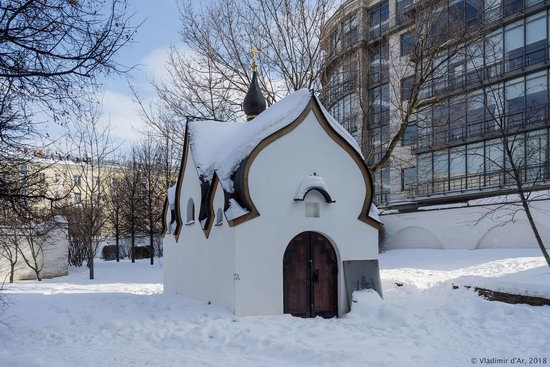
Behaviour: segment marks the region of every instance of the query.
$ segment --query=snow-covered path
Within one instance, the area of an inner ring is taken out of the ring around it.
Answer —
[[[536,250],[435,251],[431,250],[394,250],[381,255],[381,263],[385,300],[381,301],[373,294],[360,294],[352,313],[340,319],[299,319],[288,316],[252,317],[237,318],[222,309],[182,297],[162,294],[162,269],[157,265],[151,268],[147,262],[129,263],[100,262],[97,266],[97,281],[87,281],[85,269],[72,270],[69,276],[41,282],[19,282],[7,291],[11,304],[7,314],[11,331],[0,326],[0,366],[287,366],[470,366],[472,358],[479,358],[546,357],[550,366],[550,307],[537,307],[489,302],[464,289],[452,290],[451,283],[464,276],[514,277],[525,283],[524,272],[536,273],[539,281],[548,272]],[[395,282],[405,283],[402,287],[395,286]]]

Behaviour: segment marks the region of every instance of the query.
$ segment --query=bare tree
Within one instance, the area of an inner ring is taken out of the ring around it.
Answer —
[[[23,245],[18,246],[19,253],[22,259],[25,263],[35,274],[38,281],[42,281],[41,274],[44,267],[44,252],[54,245],[54,239],[51,234],[56,222],[47,221],[38,224],[26,223],[22,223],[14,229],[21,234],[20,238],[24,241]]]
[[[142,140],[138,150],[139,167],[140,177],[140,199],[143,217],[142,222],[142,228],[149,238],[150,258],[151,266],[154,262],[155,250],[155,236],[158,236],[162,230],[162,212],[165,193],[167,189],[164,184],[163,169],[162,161],[163,155],[162,146],[156,144],[152,137],[146,136]]]
[[[164,105],[182,119],[189,115],[206,119],[227,120],[241,115],[241,104],[251,82],[251,49],[260,48],[259,81],[269,105],[290,92],[303,88],[314,88],[319,86],[319,76],[323,55],[319,42],[320,31],[329,16],[333,6],[334,0],[243,0],[211,0],[196,13],[185,1],[180,1],[181,36],[185,49],[172,48],[168,60],[169,77],[167,81],[156,83],[156,89]]]
[[[139,169],[139,154],[134,146],[129,156],[123,164],[123,169],[119,184],[124,193],[122,197],[121,224],[122,233],[126,236],[130,236],[130,247],[131,245],[130,255],[132,263],[135,263],[136,245],[136,237],[139,233],[141,227],[142,209],[140,199],[140,193],[141,177]]]
[[[21,241],[20,236],[16,229],[13,227],[9,227],[5,226],[5,227],[0,228],[0,258],[3,258],[8,264],[10,269],[9,272],[9,283],[13,283],[14,279],[15,269],[19,259],[19,242]],[[1,282],[4,283],[5,279]]]
[[[448,67],[458,59],[464,57],[464,50],[482,41],[492,26],[492,21],[485,16],[485,12],[481,6],[474,14],[467,17],[463,8],[453,9],[437,0],[429,0],[412,6],[401,18],[405,24],[405,32],[390,39],[388,58],[389,67],[392,71],[389,77],[389,104],[384,108],[371,101],[378,99],[380,91],[371,94],[367,101],[362,101],[362,105],[368,109],[366,116],[387,113],[390,121],[399,121],[398,125],[388,130],[387,135],[381,137],[378,144],[365,144],[371,147],[367,152],[366,156],[372,171],[376,171],[388,164],[391,159],[399,159],[394,152],[411,123],[416,123],[421,130],[423,122],[418,119],[417,114],[424,105],[433,104],[438,95],[458,87],[453,85],[452,75],[449,75]],[[437,129],[432,120],[429,128]],[[372,151],[376,147],[382,147],[379,152]],[[368,133],[363,131],[363,136],[367,137]],[[367,124],[362,125],[367,129]]]
[[[119,262],[121,253],[120,248],[120,243],[122,232],[122,228],[123,202],[125,194],[123,185],[121,185],[121,177],[123,176],[113,170],[111,173],[110,189],[108,191],[108,196],[106,202],[106,209],[109,221],[109,225],[113,236],[115,237],[116,257],[116,261]],[[119,158],[118,160],[117,167],[122,160]]]
[[[70,170],[73,175],[75,185],[73,194],[74,206],[73,214],[76,220],[72,223],[77,225],[72,231],[82,242],[87,250],[87,265],[89,269],[90,279],[94,279],[94,260],[98,247],[103,239],[108,217],[105,212],[105,203],[107,199],[107,178],[111,163],[109,158],[113,156],[116,148],[111,141],[109,127],[104,125],[99,119],[98,114],[93,114],[87,119],[77,124],[72,137],[79,156],[82,160],[80,164],[71,166]]]
[[[68,264],[72,266],[81,267],[88,258],[88,248],[84,236],[84,230],[82,227],[82,217],[81,208],[72,205],[62,209],[61,214],[67,219],[68,225],[68,238],[69,242],[68,255]]]
[[[14,176],[21,166],[30,165],[30,159],[27,153],[35,149],[27,142],[40,137],[34,124],[45,119],[61,124],[67,123],[83,111],[92,91],[99,83],[99,78],[110,72],[121,73],[126,71],[113,60],[120,48],[130,41],[136,29],[130,26],[125,0],[101,1],[33,1],[7,0],[0,3],[0,107],[0,208],[16,215],[26,212],[26,200],[36,198],[54,200],[49,196],[35,193],[30,179],[23,183]]]
[[[474,104],[482,107],[486,117],[479,126],[468,126],[468,133],[479,133],[491,138],[493,143],[489,147],[487,152],[470,152],[471,156],[482,156],[485,160],[485,183],[479,182],[480,186],[485,185],[498,187],[504,195],[500,200],[493,201],[479,217],[476,224],[488,217],[495,219],[502,225],[516,221],[520,214],[524,214],[545,260],[550,268],[550,258],[533,214],[541,209],[537,207],[537,201],[549,199],[546,183],[548,179],[545,157],[548,144],[545,131],[537,130],[536,127],[544,128],[548,113],[547,95],[548,85],[546,74],[542,76],[535,73],[520,78],[498,83],[485,83],[468,99]],[[485,38],[483,47],[468,49],[470,58],[481,60],[473,65],[471,72],[477,80],[482,80],[487,75],[503,73],[507,70],[521,68],[531,60],[520,58],[502,59],[504,47],[502,34],[494,33]]]

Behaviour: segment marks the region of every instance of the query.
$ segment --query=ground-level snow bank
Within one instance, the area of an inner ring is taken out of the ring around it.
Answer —
[[[422,289],[434,287],[436,285],[444,285],[476,286],[502,292],[539,297],[550,298],[550,269],[541,255],[540,250],[530,249],[441,250],[390,250],[381,258],[384,282],[383,288],[394,287],[396,283],[406,283]]]
[[[396,250],[380,255],[382,280],[387,286],[382,300],[367,292],[355,294],[354,311],[339,319],[298,319],[287,315],[266,317],[236,317],[225,310],[180,296],[162,294],[161,265],[149,266],[146,260],[135,263],[97,262],[95,282],[86,279],[86,269],[71,270],[70,275],[40,283],[35,281],[17,283],[7,290],[11,305],[7,317],[12,330],[0,327],[0,366],[313,366],[470,366],[472,358],[550,357],[550,308],[489,302],[467,289],[452,290],[449,283],[461,276],[484,274],[512,274],[536,267],[536,251],[525,250],[515,253],[496,250],[455,252],[450,251]],[[394,282],[403,282],[403,287],[397,287]]]

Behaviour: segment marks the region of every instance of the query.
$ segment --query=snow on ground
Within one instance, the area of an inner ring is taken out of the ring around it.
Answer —
[[[550,271],[538,249],[459,250],[405,250],[389,251],[381,257],[382,277],[384,282],[383,287],[393,286],[395,282],[404,282],[422,289],[430,288],[442,283],[460,285],[485,287],[495,291],[500,291],[518,294],[550,298]]]
[[[98,262],[96,268],[97,280],[89,281],[85,269],[71,269],[69,276],[40,282],[33,281],[19,282],[5,291],[11,303],[7,316],[10,329],[0,327],[0,366],[302,366],[470,366],[472,358],[480,358],[545,357],[550,365],[550,306],[537,307],[490,302],[463,288],[452,290],[451,284],[459,278],[467,276],[521,279],[524,272],[548,273],[536,250],[392,250],[380,256],[385,300],[380,300],[376,294],[367,292],[356,293],[353,312],[340,319],[299,319],[287,315],[262,317],[235,317],[226,310],[180,296],[162,294],[162,265],[149,266],[147,261],[132,263]]]

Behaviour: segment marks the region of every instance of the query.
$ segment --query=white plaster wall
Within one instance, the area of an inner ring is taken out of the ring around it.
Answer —
[[[44,247],[44,267],[41,274],[41,277],[46,278],[50,278],[68,275],[68,249],[69,245],[67,228],[63,225],[52,230],[51,235],[52,240],[51,245]]]
[[[310,113],[295,130],[272,143],[262,150],[251,166],[249,174],[249,186],[252,199],[260,213],[258,217],[235,227],[236,257],[236,272],[240,277],[235,283],[236,295],[235,314],[242,315],[283,314],[283,255],[291,239],[303,231],[314,231],[325,235],[332,243],[338,256],[339,274],[338,286],[339,300],[339,313],[343,314],[347,308],[342,265],[343,260],[378,259],[378,233],[376,229],[358,220],[366,190],[361,172],[351,157],[336,143],[331,139],[319,124],[314,114]],[[323,177],[335,202],[330,204],[325,203],[321,195],[316,192],[309,193],[305,200],[320,202],[320,218],[305,218],[305,202],[297,202],[293,200],[301,181],[314,172]]]
[[[69,243],[68,241],[66,227],[62,225],[63,226],[52,229],[48,234],[49,240],[44,242],[42,254],[38,259],[39,265],[42,269],[40,273],[41,278],[50,278],[67,275],[68,273],[68,249]],[[19,255],[14,274],[14,280],[25,280],[36,279],[35,273],[31,268],[27,266],[21,255]],[[0,284],[4,281],[9,281],[10,266],[8,261],[4,258],[0,256]],[[31,262],[33,257],[30,254],[29,242],[21,235],[19,245],[21,250]]]
[[[186,213],[187,205],[189,198],[193,198],[195,205],[195,223],[189,225],[183,224],[177,244],[173,234],[167,233],[163,241],[164,251],[164,288],[165,292],[181,294],[189,297],[218,305],[234,310],[233,274],[234,270],[234,234],[224,219],[222,226],[213,225],[208,240],[198,220],[201,194],[200,189],[200,181],[191,155],[189,155],[184,176],[180,198],[180,206],[183,223],[187,222]],[[219,185],[214,198],[214,211],[219,207],[223,208],[223,191]]]
[[[413,212],[412,213],[380,215],[385,231],[385,249],[412,248],[476,249],[481,248],[539,248],[523,211],[516,213],[514,222],[510,222],[511,207],[503,208],[492,216],[479,220],[492,207],[465,207]],[[547,214],[550,210],[550,199],[530,204],[539,231],[545,243],[550,245],[550,218]]]

